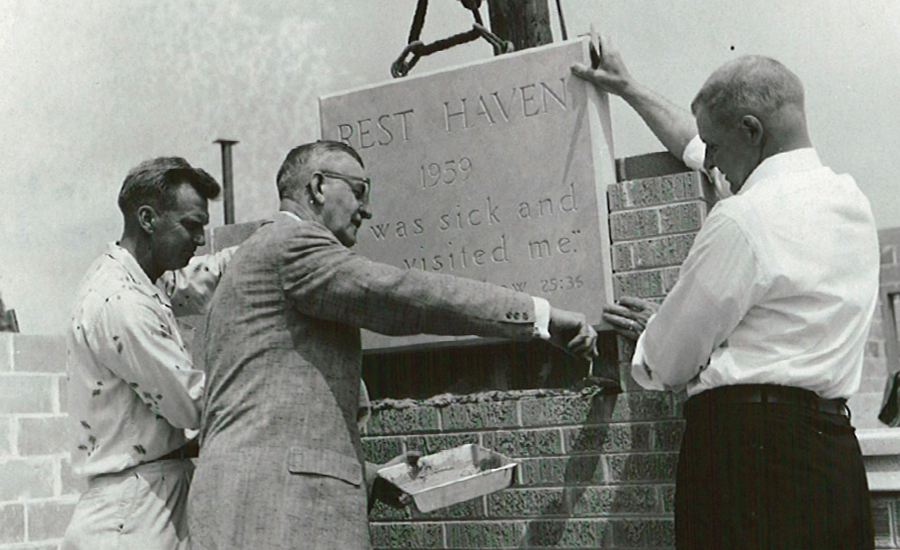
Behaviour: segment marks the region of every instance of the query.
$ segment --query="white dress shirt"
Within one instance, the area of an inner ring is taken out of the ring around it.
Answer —
[[[200,312],[214,289],[234,249],[229,249],[215,255],[195,257],[185,269],[159,279],[166,292],[153,284],[131,253],[115,244],[110,244],[105,252],[92,264],[80,285],[67,338],[67,363],[70,417],[77,423],[72,460],[75,475],[86,476],[116,472],[163,456],[186,444],[184,429],[198,429],[204,374],[193,367],[191,358],[178,331],[168,290],[188,314]]]
[[[810,389],[825,398],[848,397],[858,389],[862,370],[864,347],[877,298],[879,269],[877,233],[869,202],[849,175],[838,175],[822,164],[812,148],[780,153],[765,160],[754,170],[736,195],[720,201],[711,211],[681,269],[679,280],[648,324],[637,345],[631,374],[647,390],[686,386],[689,396],[719,386],[742,384],[776,384]]]

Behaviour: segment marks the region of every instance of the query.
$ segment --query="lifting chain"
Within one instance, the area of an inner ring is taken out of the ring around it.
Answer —
[[[427,9],[428,0],[418,0],[416,11],[413,19],[407,44],[399,56],[392,64],[391,73],[394,78],[405,77],[416,64],[420,58],[462,44],[483,38],[493,46],[495,55],[512,52],[514,48],[511,42],[503,40],[484,26],[479,10],[482,0],[460,0],[464,7],[472,12],[475,21],[471,30],[442,39],[426,45],[420,39]]]

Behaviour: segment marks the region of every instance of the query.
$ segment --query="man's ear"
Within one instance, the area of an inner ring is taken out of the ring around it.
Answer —
[[[315,173],[308,184],[311,200],[315,204],[324,204],[325,200],[325,196],[323,190],[324,178],[320,173]]]
[[[154,208],[148,205],[143,205],[138,208],[136,215],[138,224],[145,233],[150,234],[154,233],[154,226],[157,221],[157,215]]]
[[[759,146],[763,140],[765,129],[761,121],[755,115],[744,115],[741,119],[740,130],[752,144]]]

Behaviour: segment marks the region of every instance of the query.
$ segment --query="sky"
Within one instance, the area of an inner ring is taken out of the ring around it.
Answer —
[[[216,138],[239,140],[233,151],[237,222],[259,219],[278,207],[273,178],[288,149],[319,137],[318,97],[391,79],[389,67],[405,45],[417,0],[69,0],[0,0],[0,292],[7,308],[15,308],[22,333],[63,333],[76,286],[90,263],[121,234],[121,217],[114,200],[129,168],[154,156],[177,155],[221,178],[221,157]],[[569,37],[588,32],[590,23],[619,50],[633,75],[685,109],[710,72],[735,56],[752,53],[773,56],[795,71],[805,84],[810,133],[823,161],[837,171],[852,174],[871,201],[878,228],[900,226],[900,198],[895,173],[900,167],[900,108],[896,99],[900,69],[900,1],[882,0],[560,0]],[[663,150],[659,143],[623,101],[610,102],[616,157]],[[457,0],[431,0],[421,39],[428,42],[470,29],[472,17]],[[411,74],[434,71],[491,57],[491,47],[479,41],[422,59]],[[562,40],[555,0],[550,0],[554,41]],[[222,202],[211,203],[211,226],[222,225]],[[486,1],[481,14],[488,21]]]

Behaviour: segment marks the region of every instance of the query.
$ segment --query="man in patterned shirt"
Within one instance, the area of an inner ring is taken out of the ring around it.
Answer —
[[[208,200],[218,197],[220,186],[207,172],[192,167],[181,158],[159,158],[139,164],[126,176],[117,201],[124,217],[124,234],[94,262],[80,284],[67,337],[70,417],[76,422],[72,460],[75,474],[87,478],[87,489],[79,501],[62,545],[62,549],[91,548],[170,549],[187,547],[186,502],[196,448],[185,436],[185,429],[198,429],[204,374],[195,368],[176,325],[176,313],[199,313],[211,295],[233,250],[191,260],[197,247],[205,244],[204,228],[209,221]]]

